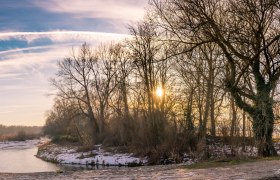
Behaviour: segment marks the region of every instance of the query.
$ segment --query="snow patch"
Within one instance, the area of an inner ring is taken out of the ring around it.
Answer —
[[[99,145],[100,146],[95,146],[94,150],[86,152],[77,152],[78,147],[66,147],[53,144],[49,144],[39,149],[37,156],[38,157],[45,160],[50,161],[56,162],[62,164],[69,164],[90,165],[119,166],[127,166],[131,164],[143,164],[147,163],[147,162],[146,158],[143,158],[133,157],[133,154],[118,154],[107,152]]]

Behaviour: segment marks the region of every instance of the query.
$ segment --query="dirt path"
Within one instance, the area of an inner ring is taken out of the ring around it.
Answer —
[[[48,173],[40,173],[18,174],[0,174],[0,179],[19,179],[23,180],[42,179],[111,179],[154,179],[195,179],[199,180],[203,179],[215,180],[219,179],[223,180],[234,179],[238,180],[243,179],[260,179],[270,177],[274,177],[274,179],[280,179],[280,161],[264,161],[260,162],[248,163],[238,165],[224,167],[203,169],[187,169],[181,166],[154,166],[146,167],[128,168],[112,169],[96,170],[86,171],[66,172],[61,174],[52,172]]]

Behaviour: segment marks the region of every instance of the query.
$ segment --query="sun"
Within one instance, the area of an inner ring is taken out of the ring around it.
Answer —
[[[163,95],[163,89],[159,87],[158,87],[156,91],[156,95],[159,97],[162,97]]]

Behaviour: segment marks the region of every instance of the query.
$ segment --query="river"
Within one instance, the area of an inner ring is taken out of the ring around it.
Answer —
[[[72,171],[83,170],[106,169],[115,169],[119,167],[96,167],[81,165],[66,164],[62,165],[52,163],[44,161],[36,157],[38,149],[38,143],[45,141],[47,139],[42,139],[40,140],[33,140],[21,141],[15,142],[17,141],[12,141],[0,142],[0,161],[1,159],[0,168],[0,173],[26,173],[43,172]]]
[[[55,164],[43,161],[35,156],[37,153],[38,147],[37,149],[37,144],[40,140],[30,140],[32,141],[18,142],[0,142],[0,157],[1,161],[0,166],[0,172],[20,173],[39,172],[45,172],[56,171],[60,169],[60,167]]]

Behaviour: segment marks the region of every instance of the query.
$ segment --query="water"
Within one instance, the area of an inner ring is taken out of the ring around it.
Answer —
[[[106,167],[98,166],[100,167],[92,166],[66,164],[64,165],[59,165],[41,160],[35,156],[37,153],[38,149],[37,145],[40,140],[28,140],[30,141],[16,142],[0,142],[0,173],[19,173],[42,172],[52,172],[60,170],[66,171],[89,170],[119,168],[117,167]]]
[[[0,168],[0,172],[20,173],[39,172],[43,172],[56,171],[60,169],[57,165],[52,163],[46,162],[36,157],[37,151],[38,149],[36,145],[27,143],[25,144],[21,143],[21,145],[17,146],[16,144],[12,144],[1,148],[1,143],[0,146],[0,161],[1,159]]]

